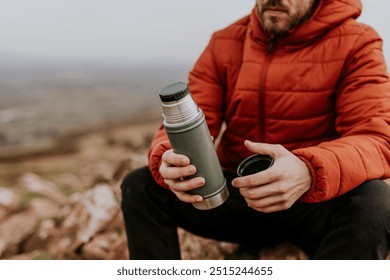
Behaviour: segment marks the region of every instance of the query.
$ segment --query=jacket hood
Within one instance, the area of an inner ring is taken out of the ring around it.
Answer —
[[[283,45],[288,45],[295,46],[307,43],[309,43],[317,37],[320,36],[336,26],[349,19],[355,19],[360,16],[362,9],[362,5],[360,0],[319,0],[319,2],[311,17],[302,24],[290,31],[289,34],[281,38],[277,41]],[[250,16],[250,31],[252,35],[256,39],[265,43],[268,41],[268,35],[261,28],[259,16],[257,11],[257,7],[255,7]]]

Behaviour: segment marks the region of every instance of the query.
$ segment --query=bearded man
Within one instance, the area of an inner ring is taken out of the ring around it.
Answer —
[[[258,0],[251,14],[213,34],[209,44],[196,63],[189,76],[189,86],[194,98],[205,114],[211,134],[216,137],[220,134],[222,125],[226,123],[226,128],[221,134],[217,152],[229,186],[230,197],[224,204],[212,210],[202,211],[196,209],[190,204],[204,200],[201,196],[187,194],[188,191],[205,185],[205,178],[182,179],[196,173],[196,166],[191,165],[189,157],[173,152],[163,128],[156,133],[149,152],[149,168],[136,169],[126,177],[122,185],[122,208],[125,220],[131,259],[180,259],[180,253],[177,232],[177,226],[204,237],[239,243],[251,248],[259,248],[283,241],[290,241],[306,251],[311,259],[385,259],[390,249],[390,186],[382,181],[390,176],[390,82],[382,52],[382,40],[372,28],[356,21],[362,10],[361,2],[357,0]],[[266,154],[274,157],[274,164],[267,170],[239,178],[234,173],[239,163],[250,154]]]

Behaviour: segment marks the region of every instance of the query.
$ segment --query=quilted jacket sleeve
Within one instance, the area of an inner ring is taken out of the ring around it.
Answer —
[[[347,192],[367,180],[390,177],[390,83],[382,51],[382,42],[376,32],[367,27],[363,33],[358,37],[350,54],[345,63],[342,75],[340,79],[335,98],[336,110],[336,128],[339,138],[333,141],[323,143],[315,147],[303,148],[292,151],[298,156],[310,167],[313,178],[312,187],[301,199],[306,202],[316,202],[328,200]]]
[[[214,59],[213,50],[214,40],[212,38],[209,44],[199,58],[189,76],[189,86],[191,93],[198,105],[204,112],[211,135],[215,138],[219,133],[223,119],[224,101],[224,87],[219,76],[219,70],[216,65]],[[161,164],[161,160],[163,153],[171,148],[168,138],[164,130],[163,126],[161,126],[154,136],[148,155],[150,170],[156,182],[163,187],[168,188],[159,173],[159,168]]]

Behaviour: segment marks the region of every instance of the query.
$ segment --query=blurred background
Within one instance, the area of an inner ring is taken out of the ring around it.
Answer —
[[[21,153],[24,147],[49,145],[54,138],[73,131],[124,121],[151,113],[159,109],[157,93],[161,87],[172,82],[187,80],[187,73],[206,45],[213,31],[220,29],[250,12],[255,0],[235,0],[191,1],[169,0],[164,1],[106,0],[35,0],[16,0],[12,1],[1,1],[0,24],[0,154]],[[390,31],[387,27],[389,19],[386,14],[390,7],[390,3],[377,0],[363,0],[364,12],[360,20],[374,26],[384,40],[384,54],[390,60]]]
[[[98,205],[93,193],[85,192],[101,190],[106,186],[114,190],[113,197],[118,202],[118,183],[128,170],[146,164],[146,153],[149,141],[161,120],[161,115],[158,92],[165,85],[178,81],[187,81],[187,74],[205,47],[212,33],[251,12],[255,0],[200,0],[196,1],[170,0],[160,1],[110,0],[18,0],[8,1],[0,0],[0,239],[0,258],[26,254],[25,258],[100,258],[107,257],[107,239],[123,248],[124,240],[120,232],[120,219],[117,208],[108,207],[107,221],[101,221],[91,213],[86,224],[95,221],[91,228],[76,228],[84,221],[64,222],[76,215],[74,204],[82,194],[91,197],[94,206]],[[373,26],[384,39],[384,52],[386,59],[390,61],[390,20],[387,16],[390,6],[389,2],[376,0],[363,0],[363,14],[359,20]],[[98,243],[90,246],[95,253],[81,254],[97,233],[106,232],[113,217],[118,217],[117,225],[112,226],[117,235],[98,239]],[[18,226],[24,221],[12,220],[19,214],[23,220],[27,213],[35,215],[26,217],[35,221],[21,236],[15,236],[14,231],[23,232]],[[69,241],[66,233],[74,226],[74,232],[84,233]],[[63,245],[63,251],[49,247],[50,242]],[[110,255],[110,258],[127,258],[125,251],[119,255]],[[42,225],[43,220],[52,221]],[[64,209],[64,205],[74,205]],[[70,253],[65,248],[72,248]]]

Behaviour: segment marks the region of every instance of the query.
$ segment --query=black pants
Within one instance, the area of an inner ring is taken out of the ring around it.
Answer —
[[[290,241],[304,250],[314,259],[385,259],[389,253],[390,243],[390,186],[379,180],[368,181],[346,194],[330,201],[311,204],[296,202],[290,209],[269,214],[256,211],[248,207],[238,190],[229,184],[235,175],[224,173],[229,185],[230,197],[223,205],[211,210],[197,210],[191,204],[183,203],[170,191],[156,185],[147,167],[132,171],[124,180],[122,186],[122,210],[124,216],[130,254],[132,259],[180,259],[180,252],[177,231],[177,227],[181,227],[193,233],[204,237],[243,244],[249,246],[267,246],[276,244],[282,241]]]

